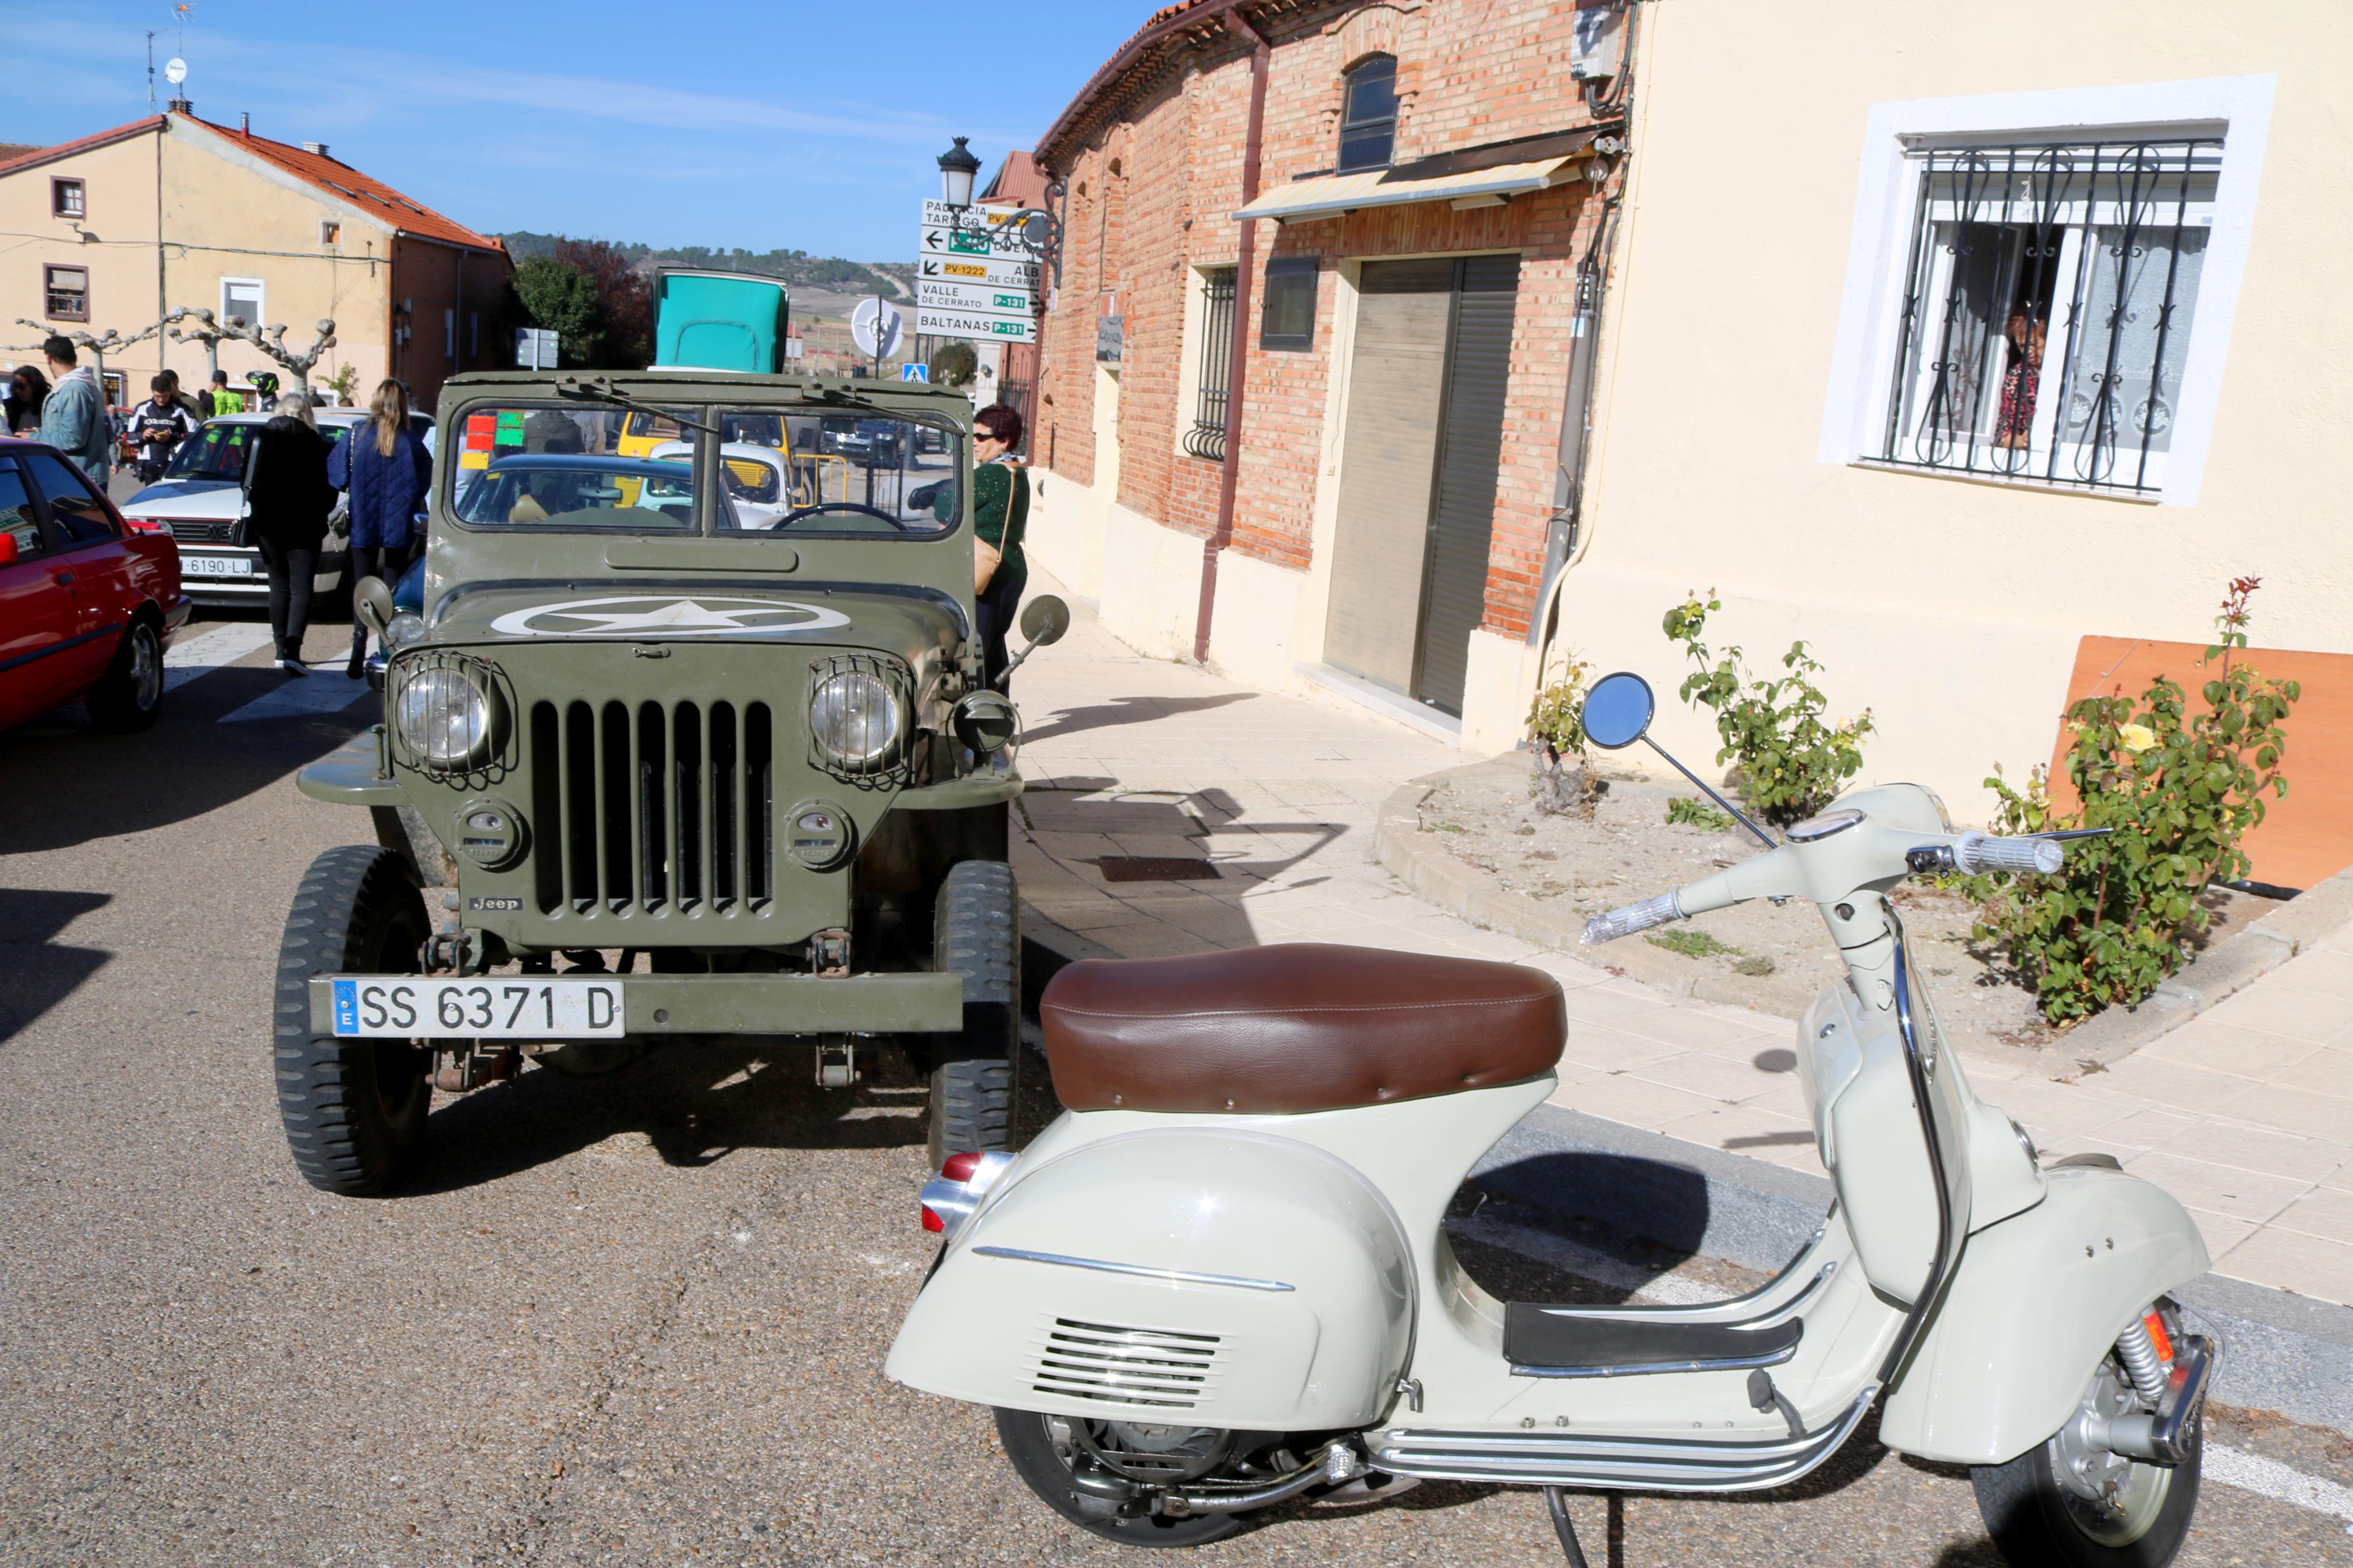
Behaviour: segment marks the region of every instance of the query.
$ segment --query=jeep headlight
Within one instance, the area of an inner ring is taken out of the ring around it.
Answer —
[[[459,671],[444,668],[421,670],[402,684],[394,709],[394,721],[402,742],[433,767],[455,770],[473,766],[485,759],[491,743],[492,715],[490,697],[480,686]]]
[[[819,750],[838,765],[860,770],[887,764],[896,751],[904,717],[899,698],[883,680],[863,671],[849,670],[834,674],[820,683],[811,697],[809,711],[810,732]]]

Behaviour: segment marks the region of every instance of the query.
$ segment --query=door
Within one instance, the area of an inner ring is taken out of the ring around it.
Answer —
[[[1461,712],[1470,635],[1482,622],[1516,292],[1517,257],[1485,256],[1366,264],[1362,273],[1346,423],[1325,658],[1332,663],[1456,717]]]
[[[54,578],[69,580],[73,599],[74,632],[69,647],[56,658],[64,667],[60,673],[76,692],[97,681],[110,665],[138,595],[131,580],[132,556],[106,505],[81,474],[51,452],[26,453],[22,461],[47,506]]]
[[[55,580],[62,568],[48,550],[26,478],[14,460],[0,455],[0,531],[16,544],[16,560],[0,566],[0,728],[11,727],[43,714],[69,700],[72,693],[59,652],[73,635],[75,603],[70,585]]]

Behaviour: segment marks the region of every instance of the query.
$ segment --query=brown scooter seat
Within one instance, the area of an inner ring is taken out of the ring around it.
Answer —
[[[1566,1043],[1566,1014],[1560,985],[1543,972],[1516,965],[1325,944],[1284,944],[1172,959],[1077,962],[1060,971],[1044,991],[1039,1011],[1057,1096],[1072,1110],[1115,1109],[1170,1112],[1298,1113],[1410,1100],[1531,1079],[1554,1068]]]

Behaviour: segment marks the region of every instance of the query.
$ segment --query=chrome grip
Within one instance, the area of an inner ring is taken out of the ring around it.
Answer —
[[[1596,945],[1683,918],[1676,893],[1671,891],[1632,905],[1625,906],[1590,918],[1580,937],[1580,945]]]
[[[1999,837],[1974,831],[1963,834],[1953,845],[1954,861],[1960,871],[1973,875],[1999,872],[2052,874],[2060,869],[2063,862],[2064,850],[2062,842],[2046,837]]]

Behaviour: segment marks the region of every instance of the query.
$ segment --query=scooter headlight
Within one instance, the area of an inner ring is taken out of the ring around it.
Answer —
[[[485,761],[491,746],[493,715],[491,696],[469,677],[456,669],[442,668],[421,670],[402,684],[394,706],[394,722],[403,743],[432,767],[448,770],[466,769]]]
[[[395,614],[385,626],[381,640],[385,652],[390,653],[415,641],[425,633],[426,627],[422,617],[413,612],[401,611]]]

